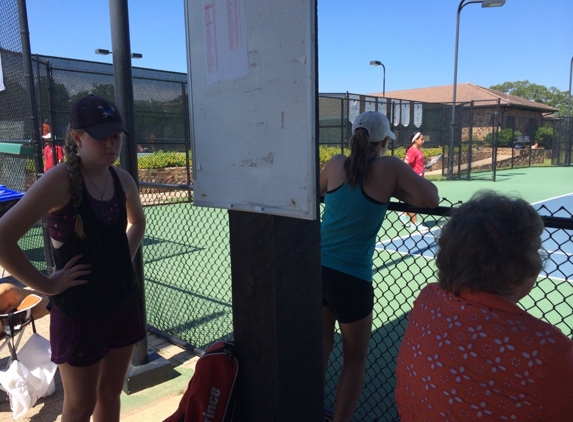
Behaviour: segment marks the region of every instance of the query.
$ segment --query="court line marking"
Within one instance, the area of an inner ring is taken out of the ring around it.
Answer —
[[[572,281],[566,278],[557,277],[549,275],[548,274],[544,272],[542,273],[540,271],[540,275],[542,274],[543,276],[543,278],[541,278],[541,282],[544,279],[560,281],[566,282],[570,282]],[[537,285],[540,281],[536,281],[536,283]],[[538,277],[539,279],[539,276]]]
[[[381,250],[386,249],[383,246],[394,242],[400,240],[412,238],[413,236],[417,236],[424,237],[425,234],[430,234],[434,231],[438,231],[442,228],[433,228],[431,229],[426,230],[428,231],[420,232],[412,232],[408,235],[401,236],[395,237],[385,241],[381,242],[377,242],[375,245],[375,249]],[[433,235],[435,240],[436,236],[434,235]]]
[[[397,253],[402,256],[423,257],[430,260],[435,260],[435,253],[431,256],[427,256],[418,248],[412,249],[405,251],[400,250],[400,247],[393,245],[394,242],[418,236],[422,238],[427,234],[432,234],[434,240],[431,244],[429,241],[425,250],[426,251],[432,249],[436,243],[435,240],[437,236],[433,232],[441,230],[441,227],[434,227],[422,232],[410,232],[408,235],[398,236],[382,242],[377,242],[375,245],[375,250],[384,250],[393,253]],[[573,192],[531,203],[531,205],[535,205],[570,196],[573,196]],[[573,256],[573,254],[562,250],[545,250],[550,255],[562,255],[568,258],[567,260]],[[558,281],[565,281],[569,282],[570,280],[564,275],[565,278],[550,276],[543,269],[540,273],[546,278]],[[558,268],[552,272],[558,271],[562,274],[564,273]],[[391,245],[395,247],[392,249],[386,247]],[[416,247],[419,242],[415,242]]]
[[[571,193],[569,193],[546,199],[531,203],[531,205],[536,205],[545,202],[550,201],[555,199],[559,199],[568,196],[573,196],[573,192]]]
[[[571,253],[561,250],[546,250],[546,252],[550,255],[563,255],[569,258],[573,256],[573,253]]]

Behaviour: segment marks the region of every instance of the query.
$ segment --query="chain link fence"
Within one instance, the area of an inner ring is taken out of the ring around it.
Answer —
[[[139,147],[139,152],[166,151],[175,151],[184,152],[189,150],[189,117],[187,83],[187,75],[183,73],[171,72],[134,67],[132,71],[133,81],[135,124],[135,141]],[[71,104],[77,99],[91,93],[114,101],[115,97],[113,66],[110,64],[47,56],[35,55],[33,59],[35,66],[35,72],[39,108],[38,113],[42,120],[49,119],[54,137],[61,146],[68,123],[68,111]]]
[[[226,210],[201,207],[196,207],[193,203],[192,191],[187,188],[159,187],[154,184],[146,184],[142,189],[142,198],[148,223],[143,244],[146,299],[148,322],[155,330],[175,338],[196,349],[203,350],[214,341],[233,338],[231,275],[228,214]]]
[[[399,147],[409,147],[409,137],[417,131],[423,132],[426,139],[425,147],[441,147],[443,143],[449,140],[449,115],[451,115],[451,107],[443,104],[412,102],[388,98],[372,97],[348,93],[344,94],[319,94],[319,144],[327,146],[336,146],[342,149],[348,147],[348,142],[352,134],[351,131],[352,123],[359,114],[366,111],[378,111],[388,117],[393,131],[396,135],[396,139],[391,146],[391,151]]]
[[[154,193],[142,194],[150,223],[144,242],[144,254],[149,324],[162,333],[174,338],[184,346],[202,350],[214,341],[233,338],[232,306],[228,217],[227,211],[194,206],[189,190],[153,187]],[[460,205],[444,199],[437,209],[429,210],[416,209],[405,204],[392,202],[380,233],[374,259],[375,304],[365,387],[355,414],[355,421],[397,421],[398,417],[394,399],[396,357],[410,310],[417,295],[427,283],[436,281],[434,259],[436,237],[452,209]],[[551,251],[548,265],[538,281],[538,285],[531,296],[521,302],[524,309],[536,316],[554,324],[569,336],[573,333],[573,305],[569,303],[573,293],[573,267],[570,262],[573,233],[573,216],[569,210],[560,209],[556,212],[541,206],[538,210],[545,222],[544,248]],[[327,372],[325,388],[325,407],[334,408],[337,383],[343,361],[340,332],[337,331],[335,344]],[[399,219],[402,212],[417,212],[425,230],[421,232],[410,232]]]
[[[436,244],[435,239],[439,234],[440,229],[447,221],[452,208],[461,205],[444,199],[435,210],[418,210],[401,203],[390,203],[388,214],[380,233],[374,258],[374,270],[375,302],[373,316],[373,328],[367,360],[367,370],[364,390],[354,415],[355,421],[399,421],[397,410],[394,399],[395,371],[397,356],[403,334],[407,325],[408,314],[421,289],[428,283],[437,281],[434,261]],[[543,247],[549,252],[549,259],[532,293],[519,305],[535,316],[556,325],[568,336],[573,335],[573,305],[571,301],[573,294],[573,267],[571,263],[573,234],[573,213],[568,209],[551,210],[542,205],[537,207],[545,222],[545,232],[543,236]],[[334,408],[337,384],[343,361],[340,332],[338,332],[327,372],[325,390],[325,407]],[[419,221],[423,222],[424,230],[420,232],[408,232],[399,218],[403,212],[417,212]]]
[[[184,346],[201,350],[217,340],[233,338],[231,281],[228,214],[225,210],[194,206],[190,162],[190,142],[186,74],[134,68],[135,134],[141,157],[157,151],[185,152],[185,164],[177,169],[140,169],[140,189],[148,224],[143,246],[147,315],[150,326]],[[426,283],[434,281],[433,236],[447,220],[448,211],[459,204],[444,200],[436,210],[417,210],[400,203],[391,203],[375,254],[374,281],[377,291],[366,385],[354,417],[362,421],[394,421],[398,419],[393,396],[396,357],[409,311],[417,294]],[[422,131],[429,139],[426,147],[443,146],[446,156],[450,145],[451,107],[447,105],[414,103],[344,94],[330,94],[319,97],[319,144],[343,149],[350,136],[352,116],[369,109],[384,111],[389,118],[398,137],[393,147],[406,146],[412,131]],[[61,145],[69,106],[76,98],[91,92],[114,100],[113,67],[107,64],[43,56],[34,56],[39,121],[48,120],[53,139]],[[547,239],[551,244],[552,269],[539,278],[537,292],[523,303],[523,308],[539,317],[552,322],[569,336],[573,330],[573,308],[569,303],[572,296],[571,251],[566,248],[572,244],[573,226],[570,210],[555,217],[549,209],[539,209],[545,220]],[[27,120],[27,94],[24,88],[16,2],[9,0],[0,12],[0,50],[6,90],[0,92],[0,141],[30,141],[33,129]],[[475,111],[478,107],[473,104],[459,104],[459,143],[453,143],[457,178],[467,177],[474,171],[476,154],[488,148],[488,141],[477,130]],[[26,190],[35,179],[34,168],[28,155],[0,153],[0,182],[15,190]],[[497,107],[490,115],[494,148],[497,131],[507,129],[532,137],[541,123],[524,118],[502,119]],[[38,225],[20,243],[26,254],[41,271],[46,269],[42,229]],[[325,407],[334,407],[335,388],[342,361],[339,332],[326,377]],[[554,128],[559,146],[554,164],[570,163],[571,147],[560,122],[556,122]],[[399,219],[401,213],[415,211],[427,229],[426,233],[409,233]],[[485,159],[495,171],[495,155],[500,153],[494,149]],[[566,256],[568,261],[560,261],[553,256]],[[10,181],[9,176],[14,176],[20,184]],[[555,138],[551,146],[555,152]]]
[[[473,178],[496,180],[496,172],[501,169],[542,165],[569,165],[572,146],[566,135],[566,118],[557,119],[545,118],[538,112],[514,108],[491,100],[456,104],[456,121],[453,130],[451,125],[452,108],[451,104],[426,103],[345,93],[341,94],[319,94],[319,142],[321,146],[335,147],[343,153],[351,136],[351,123],[357,115],[364,111],[377,110],[388,117],[396,137],[388,152],[394,156],[397,148],[408,149],[410,136],[417,131],[424,133],[426,148],[441,148],[443,158],[429,170],[431,174],[435,174],[452,179],[469,180]]]
[[[553,148],[551,156],[551,161],[552,165],[564,166],[568,166],[572,165],[573,149],[573,117],[569,117],[555,122],[554,128],[555,132],[553,143]]]
[[[146,300],[149,325],[156,331],[173,339],[175,343],[200,352],[218,339],[233,339],[232,304],[228,215],[226,210],[198,207],[194,206],[192,191],[187,187],[164,186],[149,183],[141,186],[142,198],[148,220],[148,226],[144,240],[144,257]],[[355,421],[398,421],[394,395],[396,358],[409,311],[420,290],[429,282],[436,281],[434,262],[435,237],[447,220],[451,208],[460,205],[444,199],[436,210],[422,210],[392,202],[380,233],[374,259],[374,280],[376,297],[365,387],[355,414]],[[551,251],[549,258],[550,267],[539,279],[534,293],[520,304],[529,312],[556,325],[567,335],[573,334],[573,306],[570,301],[573,296],[573,271],[570,246],[573,242],[573,216],[570,210],[560,209],[556,218],[551,210],[541,207],[539,211],[546,224],[544,247]],[[334,407],[338,377],[342,362],[341,336],[338,331],[327,374],[325,388],[325,407]],[[413,233],[405,229],[399,217],[404,212],[416,212],[427,231]],[[36,246],[28,249],[26,254],[42,250],[42,238],[38,235],[33,238]]]
[[[12,191],[23,193],[35,180],[37,171],[34,161],[35,152],[31,141],[33,137],[33,128],[27,86],[18,9],[18,4],[16,0],[3,0],[0,10],[0,71],[1,81],[4,89],[0,91],[0,184]],[[44,238],[41,223],[38,223],[19,243],[30,260],[41,270],[46,270],[47,266],[44,248]],[[4,214],[17,200],[0,203],[0,216]]]
[[[24,152],[30,155],[34,154],[30,148],[23,149],[20,145],[31,142],[32,136],[29,118],[30,113],[24,75],[24,64],[20,34],[17,1],[4,1],[0,13],[0,53],[2,81],[5,89],[0,91],[0,183],[11,189],[22,192],[26,191],[26,160],[21,159]],[[33,164],[28,170],[34,172]]]

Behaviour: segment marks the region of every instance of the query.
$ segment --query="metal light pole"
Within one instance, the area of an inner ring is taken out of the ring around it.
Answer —
[[[370,61],[370,65],[375,66],[382,66],[383,68],[383,97],[385,97],[385,68],[384,64],[380,61],[374,60],[375,61]]]
[[[571,166],[571,147],[573,144],[573,140],[571,140],[571,75],[573,75],[573,57],[571,57],[571,65],[569,68],[569,99],[567,102],[567,131],[566,129],[567,137],[567,155],[568,159],[566,164]]]
[[[455,45],[454,66],[453,91],[452,107],[451,130],[448,157],[448,172],[447,179],[453,179],[454,157],[454,153],[453,153],[455,144],[454,140],[456,132],[456,101],[457,79],[458,51],[460,15],[462,8],[469,4],[476,3],[481,3],[483,8],[496,7],[500,7],[505,4],[505,0],[500,0],[496,1],[492,0],[470,0],[472,1],[461,0],[457,10]]]

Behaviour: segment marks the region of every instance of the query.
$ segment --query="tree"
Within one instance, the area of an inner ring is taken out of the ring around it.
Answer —
[[[523,81],[505,82],[501,84],[490,86],[490,89],[496,90],[508,94],[517,96],[526,99],[551,106],[559,109],[558,115],[563,116],[567,115],[568,92],[558,90],[556,87],[552,87],[548,88],[544,86],[532,83],[527,80]]]
[[[537,127],[534,137],[535,142],[539,144],[539,147],[550,149],[552,145],[554,133],[554,129],[547,125]]]
[[[511,147],[513,139],[514,139],[522,135],[521,131],[511,129],[510,127],[506,129],[500,129],[498,133],[498,140],[497,147]],[[491,147],[493,140],[493,133],[490,132],[485,136],[484,141],[488,143]]]
[[[80,91],[73,95],[69,99],[70,105],[74,103],[77,100],[90,94],[96,95],[96,96],[104,98],[112,102],[115,102],[115,88],[112,83],[106,84],[101,84],[93,82],[90,90],[84,90]]]

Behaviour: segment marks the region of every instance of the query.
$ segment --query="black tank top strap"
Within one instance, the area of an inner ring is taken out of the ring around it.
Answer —
[[[120,179],[114,166],[110,166],[109,169],[112,175],[114,182],[114,189],[117,196],[117,197],[121,203],[124,203],[126,199],[125,190],[124,192],[123,187]]]

